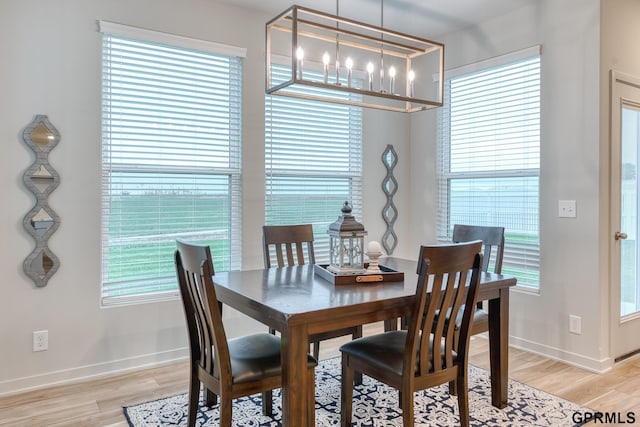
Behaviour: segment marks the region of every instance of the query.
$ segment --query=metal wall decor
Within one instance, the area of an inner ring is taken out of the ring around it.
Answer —
[[[382,217],[387,225],[387,229],[383,235],[382,242],[384,248],[387,254],[391,255],[397,245],[398,239],[394,231],[393,227],[398,215],[398,212],[393,202],[393,197],[397,191],[398,187],[398,183],[393,175],[393,171],[398,161],[398,157],[392,145],[388,144],[382,154],[382,162],[385,166],[387,171],[386,176],[382,182],[382,189],[386,196],[387,200],[382,212]]]
[[[36,199],[35,205],[25,216],[23,220],[24,227],[35,240],[36,246],[32,253],[26,258],[23,264],[24,271],[35,283],[36,287],[44,287],[60,265],[58,258],[50,250],[47,245],[49,237],[57,230],[60,221],[58,216],[48,205],[48,196],[59,184],[59,175],[48,163],[48,153],[56,146],[60,139],[60,135],[55,127],[51,124],[46,115],[37,115],[34,119],[25,129],[23,133],[23,140],[36,156],[35,162],[27,170],[22,177],[26,186],[34,195]]]

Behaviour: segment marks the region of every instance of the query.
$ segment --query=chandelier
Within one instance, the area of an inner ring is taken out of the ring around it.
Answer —
[[[381,27],[375,26],[338,16],[338,9],[334,15],[294,5],[266,23],[265,88],[267,94],[279,95],[401,112],[413,112],[443,106],[444,44],[412,36],[383,28],[383,6],[381,2]]]

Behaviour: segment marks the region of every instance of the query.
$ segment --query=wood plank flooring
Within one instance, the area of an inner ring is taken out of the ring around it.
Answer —
[[[127,426],[121,407],[186,392],[188,384],[188,369],[186,361],[161,367],[142,370],[133,373],[110,376],[100,379],[59,386],[4,397],[0,399],[0,426],[40,427],[49,426],[105,426],[118,427]],[[619,412],[635,411],[636,423],[640,423],[640,356],[618,364],[613,370],[605,374],[596,374],[530,353],[510,348],[509,377],[513,379],[598,411]],[[471,345],[471,364],[489,369],[488,340],[482,336],[474,336]],[[338,349],[346,338],[339,338],[321,343],[321,360],[340,355]],[[384,329],[380,323],[365,326],[364,334],[380,333]]]

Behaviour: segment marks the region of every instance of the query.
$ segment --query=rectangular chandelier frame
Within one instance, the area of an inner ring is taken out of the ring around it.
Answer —
[[[443,106],[444,44],[311,9],[294,5],[266,23],[265,90],[267,94],[295,97],[400,112],[413,112]],[[355,96],[343,96],[327,95],[334,91]]]

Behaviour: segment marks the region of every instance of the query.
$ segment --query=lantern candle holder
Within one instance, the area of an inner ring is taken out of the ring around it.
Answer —
[[[367,232],[362,224],[356,221],[352,213],[352,208],[346,200],[341,210],[342,214],[335,222],[330,225],[328,232],[330,239],[330,263],[327,267],[327,270],[338,275],[357,275],[366,273],[364,261],[364,238],[367,234]]]

